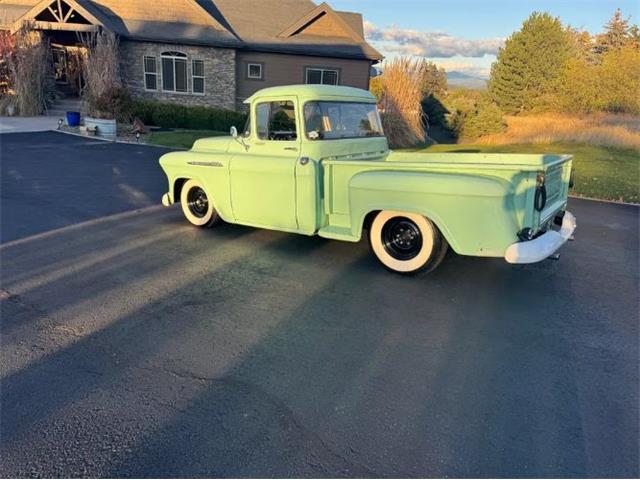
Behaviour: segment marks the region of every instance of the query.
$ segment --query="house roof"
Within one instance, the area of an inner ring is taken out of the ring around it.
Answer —
[[[335,56],[381,60],[383,56],[367,43],[362,33],[362,18],[359,14],[335,11],[326,3],[318,5],[309,0],[199,0],[200,4],[213,14],[226,20],[231,30],[248,48],[266,51],[282,51],[290,53],[325,56]],[[331,35],[318,35],[317,29],[312,34],[309,27],[315,22],[324,21],[328,16],[333,23]],[[359,27],[354,25],[359,22]]]
[[[28,4],[19,0],[13,0],[9,2],[0,2],[0,28],[6,29],[12,25],[17,20],[30,10],[34,3],[31,0]]]
[[[74,8],[81,9],[100,25],[126,38],[180,44],[208,45],[264,51],[335,57],[360,58],[378,61],[383,56],[364,40],[361,14],[335,11],[326,3],[317,5],[310,0],[155,0],[151,9],[148,2],[133,0],[61,0]],[[24,20],[36,15],[55,0],[0,0],[0,27],[12,25],[14,29]]]

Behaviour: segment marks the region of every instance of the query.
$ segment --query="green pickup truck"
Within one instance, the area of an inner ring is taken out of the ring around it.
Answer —
[[[511,263],[533,263],[551,256],[572,236],[576,226],[575,217],[565,210],[572,172],[572,157],[568,155],[429,153],[390,150],[382,129],[375,98],[368,91],[347,87],[316,85],[298,85],[263,89],[247,99],[250,115],[244,131],[239,134],[234,126],[229,137],[206,138],[196,141],[190,151],[168,153],[159,160],[168,178],[168,191],[161,200],[166,207],[178,201],[187,220],[197,227],[210,227],[221,221],[358,243],[365,233],[373,251],[382,264],[390,270],[401,273],[433,270],[442,262],[449,247],[460,255],[500,257]]]

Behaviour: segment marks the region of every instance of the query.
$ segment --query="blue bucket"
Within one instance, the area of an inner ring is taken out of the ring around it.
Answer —
[[[73,127],[79,126],[80,122],[80,112],[75,112],[69,111],[71,112],[66,112],[66,118],[68,126]]]

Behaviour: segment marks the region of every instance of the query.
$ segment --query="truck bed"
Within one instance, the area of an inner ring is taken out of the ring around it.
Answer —
[[[322,161],[324,172],[324,212],[328,215],[329,223],[320,233],[335,238],[358,240],[362,216],[367,213],[360,209],[361,198],[374,196],[390,198],[398,200],[398,210],[405,209],[404,205],[422,205],[424,214],[435,221],[458,253],[485,256],[501,256],[508,244],[517,240],[516,233],[527,225],[536,229],[548,221],[565,206],[572,159],[570,155],[449,153],[428,153],[402,151],[360,159],[351,156],[335,157]],[[548,200],[543,210],[539,213],[533,209],[534,196],[537,178],[540,173],[544,173]],[[471,239],[475,232],[482,232],[483,238],[475,238],[464,245],[456,240],[464,236]]]

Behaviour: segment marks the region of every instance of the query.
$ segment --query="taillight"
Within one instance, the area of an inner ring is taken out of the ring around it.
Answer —
[[[536,179],[536,188],[534,200],[534,207],[536,211],[541,212],[546,205],[547,199],[547,194],[545,184],[545,176],[544,172],[539,172]]]

